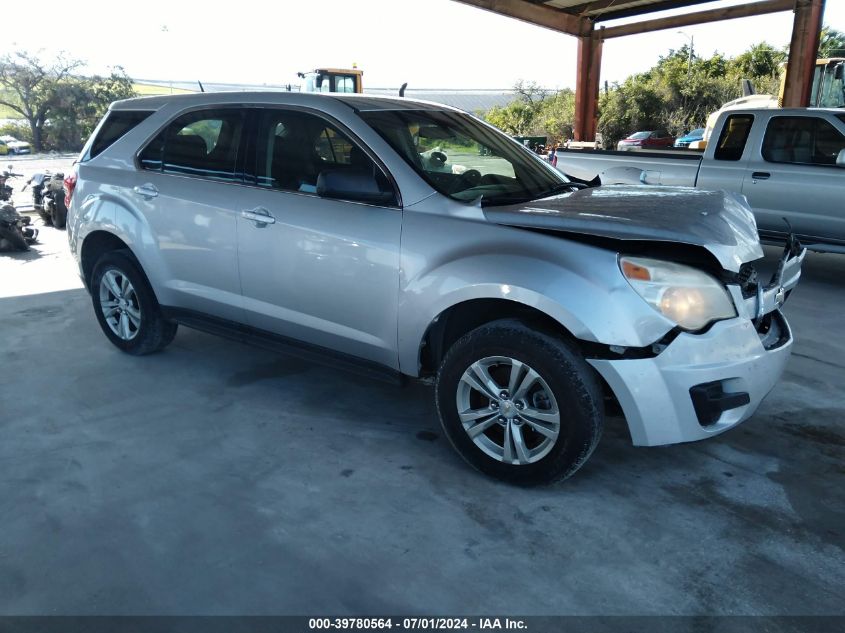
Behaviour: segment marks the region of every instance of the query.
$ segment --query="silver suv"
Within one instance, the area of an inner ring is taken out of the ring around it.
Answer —
[[[600,440],[606,400],[621,405],[635,445],[657,445],[703,439],[748,419],[778,379],[789,356],[793,337],[778,308],[799,278],[802,253],[791,243],[772,282],[761,284],[751,263],[762,256],[753,217],[743,198],[722,192],[650,187],[594,187],[568,179],[522,146],[470,115],[439,105],[400,99],[262,92],[185,95],[135,99],[114,103],[80,155],[76,174],[68,178],[70,244],[103,331],[112,344],[133,355],[160,351],[174,338],[179,324],[354,367],[382,376],[433,379],[440,421],[451,442],[468,463],[495,477],[526,484],[565,479],[581,466]]]

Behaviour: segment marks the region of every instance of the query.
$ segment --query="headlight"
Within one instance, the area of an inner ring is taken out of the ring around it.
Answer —
[[[623,274],[637,293],[656,310],[685,330],[699,330],[712,321],[736,316],[736,311],[729,295],[723,285],[712,276],[695,268],[660,260],[631,257],[621,257],[620,266]]]

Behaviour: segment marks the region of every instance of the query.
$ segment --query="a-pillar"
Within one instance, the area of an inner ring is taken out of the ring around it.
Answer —
[[[602,45],[601,31],[592,31],[590,35],[578,37],[577,70],[575,105],[575,124],[574,135],[576,141],[594,141],[596,132],[598,98],[599,98]]]
[[[787,66],[783,103],[783,107],[806,107],[810,104],[811,90],[823,19],[825,0],[796,0],[793,29]]]

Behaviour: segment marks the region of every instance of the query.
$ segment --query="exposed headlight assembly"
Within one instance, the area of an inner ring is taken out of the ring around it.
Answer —
[[[736,316],[736,309],[725,287],[711,275],[695,268],[666,261],[635,257],[621,257],[619,261],[622,272],[633,288],[649,305],[683,329],[692,331],[699,330],[711,322]]]

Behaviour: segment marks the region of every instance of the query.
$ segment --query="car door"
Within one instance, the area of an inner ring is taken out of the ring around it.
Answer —
[[[845,170],[836,166],[837,155],[845,146],[845,122],[834,119],[828,120],[819,116],[790,114],[786,116],[773,116],[768,122],[760,150],[754,152],[745,172],[742,190],[755,212],[760,230],[771,233],[785,233],[788,227],[782,218],[787,219],[795,232],[806,239],[845,240],[845,206],[842,199],[845,194]]]
[[[162,270],[151,271],[151,279],[157,280],[159,301],[168,307],[194,311],[237,322],[244,319],[237,258],[236,215],[240,209],[237,192],[242,188],[243,176],[241,167],[242,137],[247,114],[244,108],[219,108],[192,111],[176,118],[139,153],[139,169],[125,195],[131,196],[149,224]]]
[[[255,110],[250,159],[253,186],[245,189],[238,223],[240,275],[247,323],[260,330],[397,368],[397,310],[399,279],[399,255],[402,215],[396,191],[383,168],[341,126],[314,112],[291,109],[265,108]],[[368,173],[388,195],[389,202],[377,204],[355,201],[352,193],[347,199],[322,197],[316,194],[320,174]]]
[[[731,192],[742,193],[743,178],[752,153],[752,145],[749,141],[754,125],[755,115],[748,113],[740,113],[727,116],[716,140],[709,143],[701,164],[695,186],[702,189],[721,189]]]

